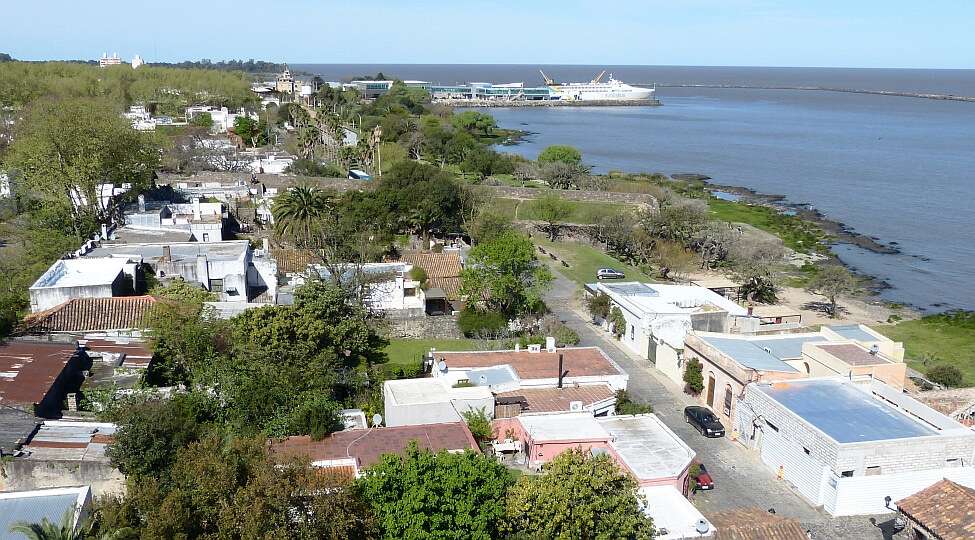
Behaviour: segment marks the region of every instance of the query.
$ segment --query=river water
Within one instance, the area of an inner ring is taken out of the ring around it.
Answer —
[[[881,297],[934,311],[949,309],[975,309],[975,287],[970,280],[975,261],[975,103],[822,91],[668,87],[657,89],[663,107],[570,108],[490,108],[500,126],[532,132],[523,143],[502,149],[532,158],[548,144],[570,144],[580,149],[597,172],[615,170],[707,174],[715,183],[747,187],[763,193],[785,195],[789,202],[808,204],[861,233],[897,246],[903,253],[883,256],[846,244],[833,249],[842,260],[860,272],[879,277],[891,285]],[[916,70],[615,67],[617,77],[625,81],[679,84],[732,84],[758,86],[804,86],[975,95],[975,70]],[[477,81],[539,83],[530,66],[297,66],[334,80],[383,70],[387,75],[440,82]],[[565,66],[545,70],[548,75],[566,80],[583,80],[595,67]]]

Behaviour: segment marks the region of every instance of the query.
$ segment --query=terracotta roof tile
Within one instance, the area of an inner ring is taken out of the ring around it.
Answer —
[[[321,262],[321,257],[311,250],[305,249],[281,248],[270,248],[271,256],[276,260],[279,273],[303,273],[309,264]]]
[[[458,277],[448,277],[444,278],[429,278],[427,282],[428,289],[431,288],[439,288],[443,290],[449,300],[455,300],[459,298],[459,293],[461,286],[461,279]]]
[[[597,347],[578,347],[576,348],[562,348],[553,353],[544,351],[533,353],[526,350],[516,351],[464,352],[435,352],[435,358],[444,360],[449,368],[471,368],[488,367],[509,364],[521,379],[537,379],[558,378],[558,355],[562,353],[564,362],[563,366],[568,378],[586,376],[615,375],[623,374],[622,370],[617,366]]]
[[[40,403],[77,351],[75,344],[55,343],[46,343],[22,341],[12,341],[0,345],[0,403],[13,403],[24,405]]]
[[[497,397],[504,398],[524,397],[528,405],[526,412],[561,412],[570,410],[570,403],[574,401],[581,401],[586,407],[598,402],[612,398],[616,395],[608,385],[602,384],[597,385],[573,386],[562,388],[527,388],[506,392],[498,393]]]
[[[707,516],[717,531],[715,540],[808,540],[808,536],[797,519],[779,517],[759,508],[743,508],[711,514]]]
[[[21,330],[26,333],[45,332],[88,332],[135,329],[142,326],[145,316],[156,300],[150,296],[132,296],[128,297],[84,298],[73,299],[43,311],[26,316],[21,326]]]
[[[410,252],[402,256],[403,261],[413,265],[421,267],[426,273],[428,278],[455,278],[460,276],[462,268],[460,257],[456,254],[452,253]]]
[[[314,461],[340,459],[350,457],[355,458],[362,469],[378,462],[383,454],[391,453],[400,454],[406,449],[411,441],[415,440],[420,448],[425,448],[433,451],[448,450],[477,450],[477,444],[464,422],[449,423],[350,430],[334,433],[320,441],[313,441],[307,436],[294,436],[272,444],[272,452],[278,460],[285,460],[297,457],[307,457]]]
[[[934,534],[936,538],[947,540],[958,540],[975,538],[975,490],[945,479],[938,482],[908,497],[896,502],[897,507],[901,513],[920,524]]]

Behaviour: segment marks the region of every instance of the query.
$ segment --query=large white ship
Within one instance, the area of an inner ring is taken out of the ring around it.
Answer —
[[[543,71],[539,70],[543,77],[547,86],[560,100],[575,101],[617,101],[650,100],[655,99],[655,88],[644,88],[632,86],[615,79],[611,73],[606,81],[602,80],[606,72],[602,72],[589,82],[583,83],[569,83],[561,84],[548,77]]]

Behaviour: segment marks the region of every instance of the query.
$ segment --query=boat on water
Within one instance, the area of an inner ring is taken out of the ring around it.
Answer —
[[[561,100],[572,101],[622,101],[651,100],[655,99],[655,89],[638,87],[627,84],[614,78],[612,74],[603,82],[606,71],[602,72],[589,82],[579,83],[558,83],[546,75],[543,71],[539,70],[545,81],[546,86]]]

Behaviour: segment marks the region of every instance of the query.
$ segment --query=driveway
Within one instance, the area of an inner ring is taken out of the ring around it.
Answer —
[[[713,491],[697,493],[691,500],[705,514],[740,507],[755,507],[774,510],[780,516],[797,518],[812,534],[815,539],[857,539],[890,538],[867,516],[836,518],[811,506],[761,463],[756,453],[727,438],[706,439],[684,421],[683,412],[685,406],[699,403],[644,360],[618,346],[614,337],[591,324],[580,303],[580,288],[557,272],[553,272],[556,278],[545,299],[549,308],[581,337],[580,346],[599,346],[630,375],[627,392],[636,399],[652,404],[655,414],[697,453],[697,458],[707,466],[716,486]],[[876,523],[883,524],[892,519],[892,515],[873,517]]]

